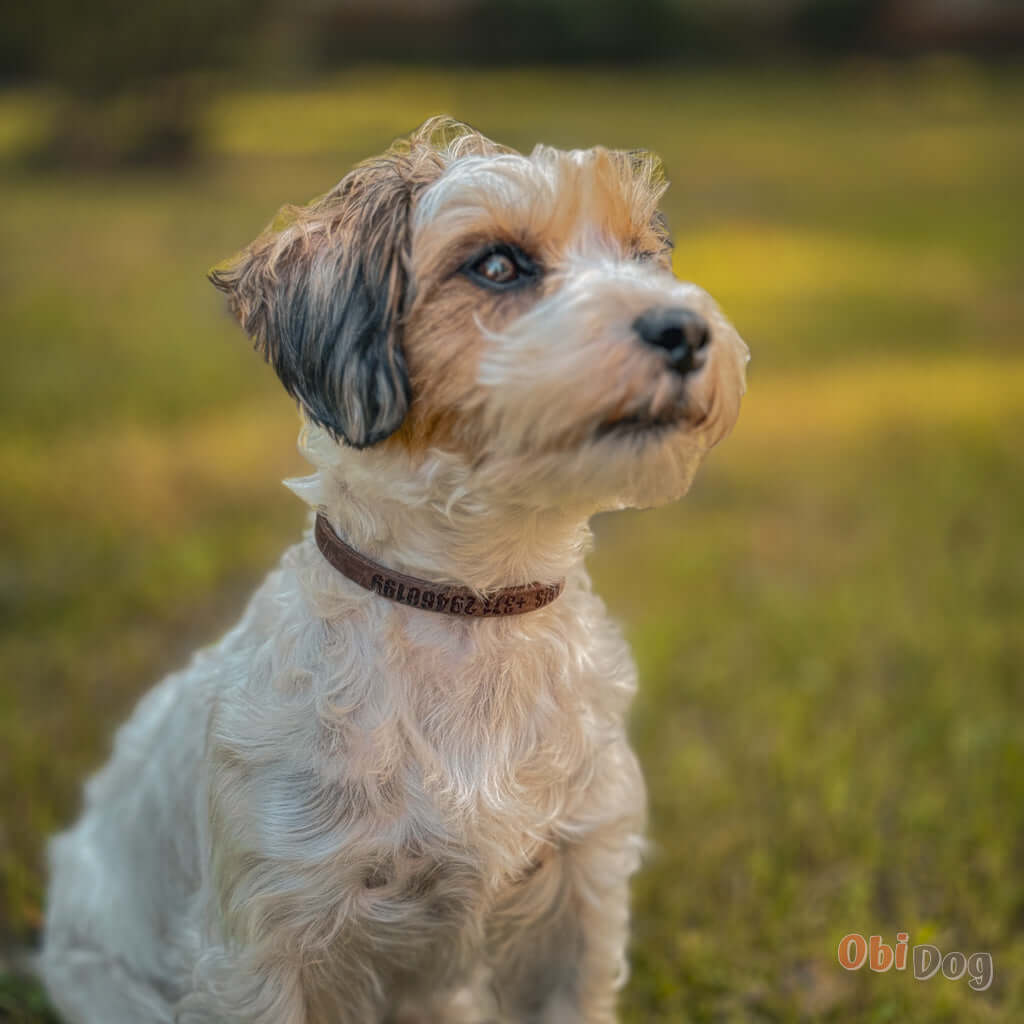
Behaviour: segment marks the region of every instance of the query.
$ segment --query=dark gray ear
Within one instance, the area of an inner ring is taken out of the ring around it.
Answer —
[[[287,227],[268,230],[227,267],[213,270],[210,281],[229,296],[229,305],[248,334],[311,419],[357,448],[384,440],[401,426],[410,404],[410,386],[401,344],[401,322],[408,286],[407,271],[411,193],[394,160],[386,157],[353,170],[331,193],[307,207],[286,209]]]

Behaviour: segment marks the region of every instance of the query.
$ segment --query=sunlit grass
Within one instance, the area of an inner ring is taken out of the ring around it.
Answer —
[[[1013,227],[1021,218],[1024,79],[953,62],[894,68],[868,64],[823,73],[666,75],[363,71],[292,91],[225,90],[208,109],[204,162],[193,171],[96,177],[26,171],[15,159],[47,104],[40,96],[0,96],[0,171],[8,200],[0,226],[0,288],[4,367],[0,383],[0,1015],[41,1022],[31,989],[3,976],[3,943],[26,944],[41,921],[43,838],[73,814],[82,778],[103,759],[111,730],[151,681],[229,623],[246,592],[301,529],[305,512],[278,481],[304,469],[295,451],[296,413],[203,279],[207,268],[248,241],[285,201],[302,201],[331,187],[349,164],[441,109],[512,143],[648,145],[666,158],[677,271],[716,293],[751,344],[750,390],[737,432],[711,458],[684,504],[601,519],[592,563],[599,588],[630,630],[643,681],[632,729],[651,785],[654,852],[637,885],[633,977],[623,1003],[628,1021],[1016,1021],[1024,1011],[1024,847],[1024,748],[1019,708],[1024,667],[1024,467],[1019,442],[1024,426],[1024,263]],[[996,984],[981,996],[960,983],[840,970],[835,945],[846,931],[897,933],[947,949],[993,952]]]

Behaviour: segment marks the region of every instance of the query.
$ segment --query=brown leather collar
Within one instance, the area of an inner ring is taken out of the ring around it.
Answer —
[[[440,584],[390,570],[360,554],[340,538],[322,513],[318,513],[315,522],[315,537],[318,548],[326,559],[337,571],[362,587],[386,598],[411,607],[457,616],[488,617],[518,615],[544,607],[554,601],[562,592],[564,579],[552,584],[533,583],[502,588],[482,595],[468,587]]]

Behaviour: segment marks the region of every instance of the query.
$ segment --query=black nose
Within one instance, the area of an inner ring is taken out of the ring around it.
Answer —
[[[683,375],[697,368],[696,354],[707,345],[711,336],[710,328],[706,320],[693,310],[677,307],[656,307],[645,312],[634,320],[633,328],[644,342],[666,350],[671,367]]]

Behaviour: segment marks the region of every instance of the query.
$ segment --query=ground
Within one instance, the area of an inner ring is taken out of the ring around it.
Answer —
[[[591,564],[597,585],[630,632],[643,680],[631,727],[651,786],[653,849],[634,889],[633,972],[623,1000],[624,1021],[1014,1022],[1024,1016],[1024,628],[1024,353],[1024,260],[1016,233],[1024,207],[1024,77],[946,59],[896,66],[862,63],[829,70],[706,74],[357,72],[301,90],[224,91],[208,109],[203,160],[194,170],[101,177],[31,170],[19,158],[47,105],[39,94],[0,94],[0,330],[5,341],[0,408],[0,1020],[49,1021],[39,991],[19,977],[13,958],[33,941],[43,913],[43,839],[75,814],[82,778],[105,758],[111,730],[150,683],[231,622],[247,592],[303,527],[303,508],[278,482],[305,469],[294,448],[296,412],[203,281],[206,269],[253,237],[282,201],[303,201],[331,186],[350,164],[435,112],[450,111],[510,144],[652,146],[666,159],[676,270],[716,294],[753,349],[749,393],[736,432],[707,463],[689,499],[673,508],[601,519]],[[879,934],[892,944],[898,931],[947,951],[992,953],[995,983],[981,994],[961,982],[841,969],[835,951],[845,933]]]

